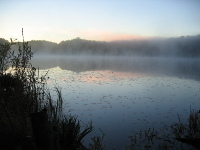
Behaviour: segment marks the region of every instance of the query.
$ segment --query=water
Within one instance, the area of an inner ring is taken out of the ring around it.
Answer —
[[[169,59],[153,58],[131,58],[131,59],[116,57],[108,58],[102,57],[86,59],[83,57],[69,57],[63,57],[55,59],[55,57],[51,57],[47,60],[37,58],[37,62],[35,65],[39,64],[40,60],[42,61],[41,73],[45,74],[48,68],[50,68],[48,75],[50,78],[47,83],[52,90],[56,83],[62,88],[62,93],[64,100],[64,113],[68,114],[77,115],[80,120],[86,123],[92,120],[95,130],[85,138],[84,145],[87,146],[91,141],[91,137],[101,135],[103,131],[105,135],[105,143],[108,149],[114,148],[119,149],[123,149],[127,144],[131,144],[127,137],[130,135],[131,131],[143,129],[150,127],[161,128],[164,124],[169,125],[178,121],[177,113],[184,123],[187,119],[191,108],[194,109],[199,110],[200,102],[200,93],[199,70],[200,68],[198,64],[199,60]],[[52,96],[56,98],[56,94]],[[193,70],[195,66],[196,70]]]

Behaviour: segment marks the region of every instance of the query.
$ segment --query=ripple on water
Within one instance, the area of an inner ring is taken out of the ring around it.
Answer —
[[[106,134],[106,138],[112,141],[117,141],[117,135],[113,136],[117,130],[120,134],[121,137],[127,137],[127,134],[131,132],[134,128],[138,129],[142,128],[146,128],[149,126],[160,127],[164,124],[171,124],[177,120],[177,112],[183,121],[187,119],[190,107],[196,109],[200,104],[200,83],[190,79],[182,79],[170,76],[155,76],[146,74],[142,74],[126,72],[116,72],[108,70],[102,71],[88,71],[77,74],[71,71],[63,70],[57,68],[49,71],[51,77],[48,83],[52,89],[55,84],[55,82],[62,87],[62,92],[64,99],[64,111],[73,115],[78,115],[79,119],[85,122],[92,120],[94,123],[95,129],[101,129]],[[97,130],[92,136],[100,134]]]

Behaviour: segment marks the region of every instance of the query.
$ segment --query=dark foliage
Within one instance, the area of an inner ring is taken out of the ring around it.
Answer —
[[[86,135],[92,131],[93,127],[90,123],[89,127],[86,123],[84,130],[82,129],[83,125],[79,123],[81,122],[74,116],[66,116],[62,114],[62,98],[60,90],[56,89],[58,97],[57,101],[53,101],[51,98],[51,95],[46,86],[46,80],[45,76],[39,74],[39,70],[32,66],[30,62],[31,58],[33,54],[30,47],[27,42],[17,43],[12,39],[10,43],[0,44],[0,149],[5,150],[19,150],[17,149],[24,150],[34,150],[39,149],[45,145],[52,145],[52,147],[47,149],[52,149],[61,150],[70,148],[71,149],[85,149],[82,145],[82,140]],[[46,119],[38,121],[42,125],[38,126],[37,121],[35,125],[31,116],[36,116],[32,114],[41,114],[45,109],[48,115],[47,114]],[[12,51],[11,48],[14,44],[18,49],[14,51]],[[45,137],[51,140],[41,139],[45,141],[42,144],[40,137]],[[48,134],[48,136],[44,136],[44,134]],[[43,130],[40,129],[44,126]],[[22,31],[22,37],[23,35],[23,29]],[[38,73],[36,76],[36,70]],[[48,129],[44,127],[48,127]],[[39,129],[39,133],[37,132]]]

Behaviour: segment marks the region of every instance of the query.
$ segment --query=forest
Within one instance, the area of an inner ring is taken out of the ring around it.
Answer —
[[[110,41],[112,42],[100,41],[89,40],[78,38],[80,37],[70,40],[66,40],[59,43],[52,42],[43,40],[32,40],[28,42],[31,46],[33,52],[37,55],[42,54],[73,55],[81,54],[90,55],[117,55],[124,56],[122,55],[135,56],[152,56],[175,57],[200,57],[200,35],[196,36],[184,36],[173,38],[155,38],[143,40],[119,41]],[[3,38],[0,38],[0,43],[8,42],[9,41]]]

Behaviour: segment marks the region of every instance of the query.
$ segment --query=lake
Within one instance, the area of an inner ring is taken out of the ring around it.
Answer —
[[[200,110],[200,59],[184,58],[145,57],[93,56],[36,56],[33,60],[33,66],[39,66],[41,74],[44,74],[49,69],[48,75],[49,78],[48,83],[49,88],[53,89],[56,84],[62,87],[62,95],[64,99],[64,113],[68,114],[77,115],[79,120],[85,123],[92,121],[95,128],[94,131],[85,138],[84,144],[87,148],[91,141],[91,137],[105,134],[105,144],[108,150],[113,148],[121,150],[131,142],[128,138],[132,131],[137,131],[151,127],[160,128],[165,125],[170,125],[175,122],[178,122],[178,114],[183,122],[187,121],[191,109]],[[56,98],[56,94],[52,96]]]

